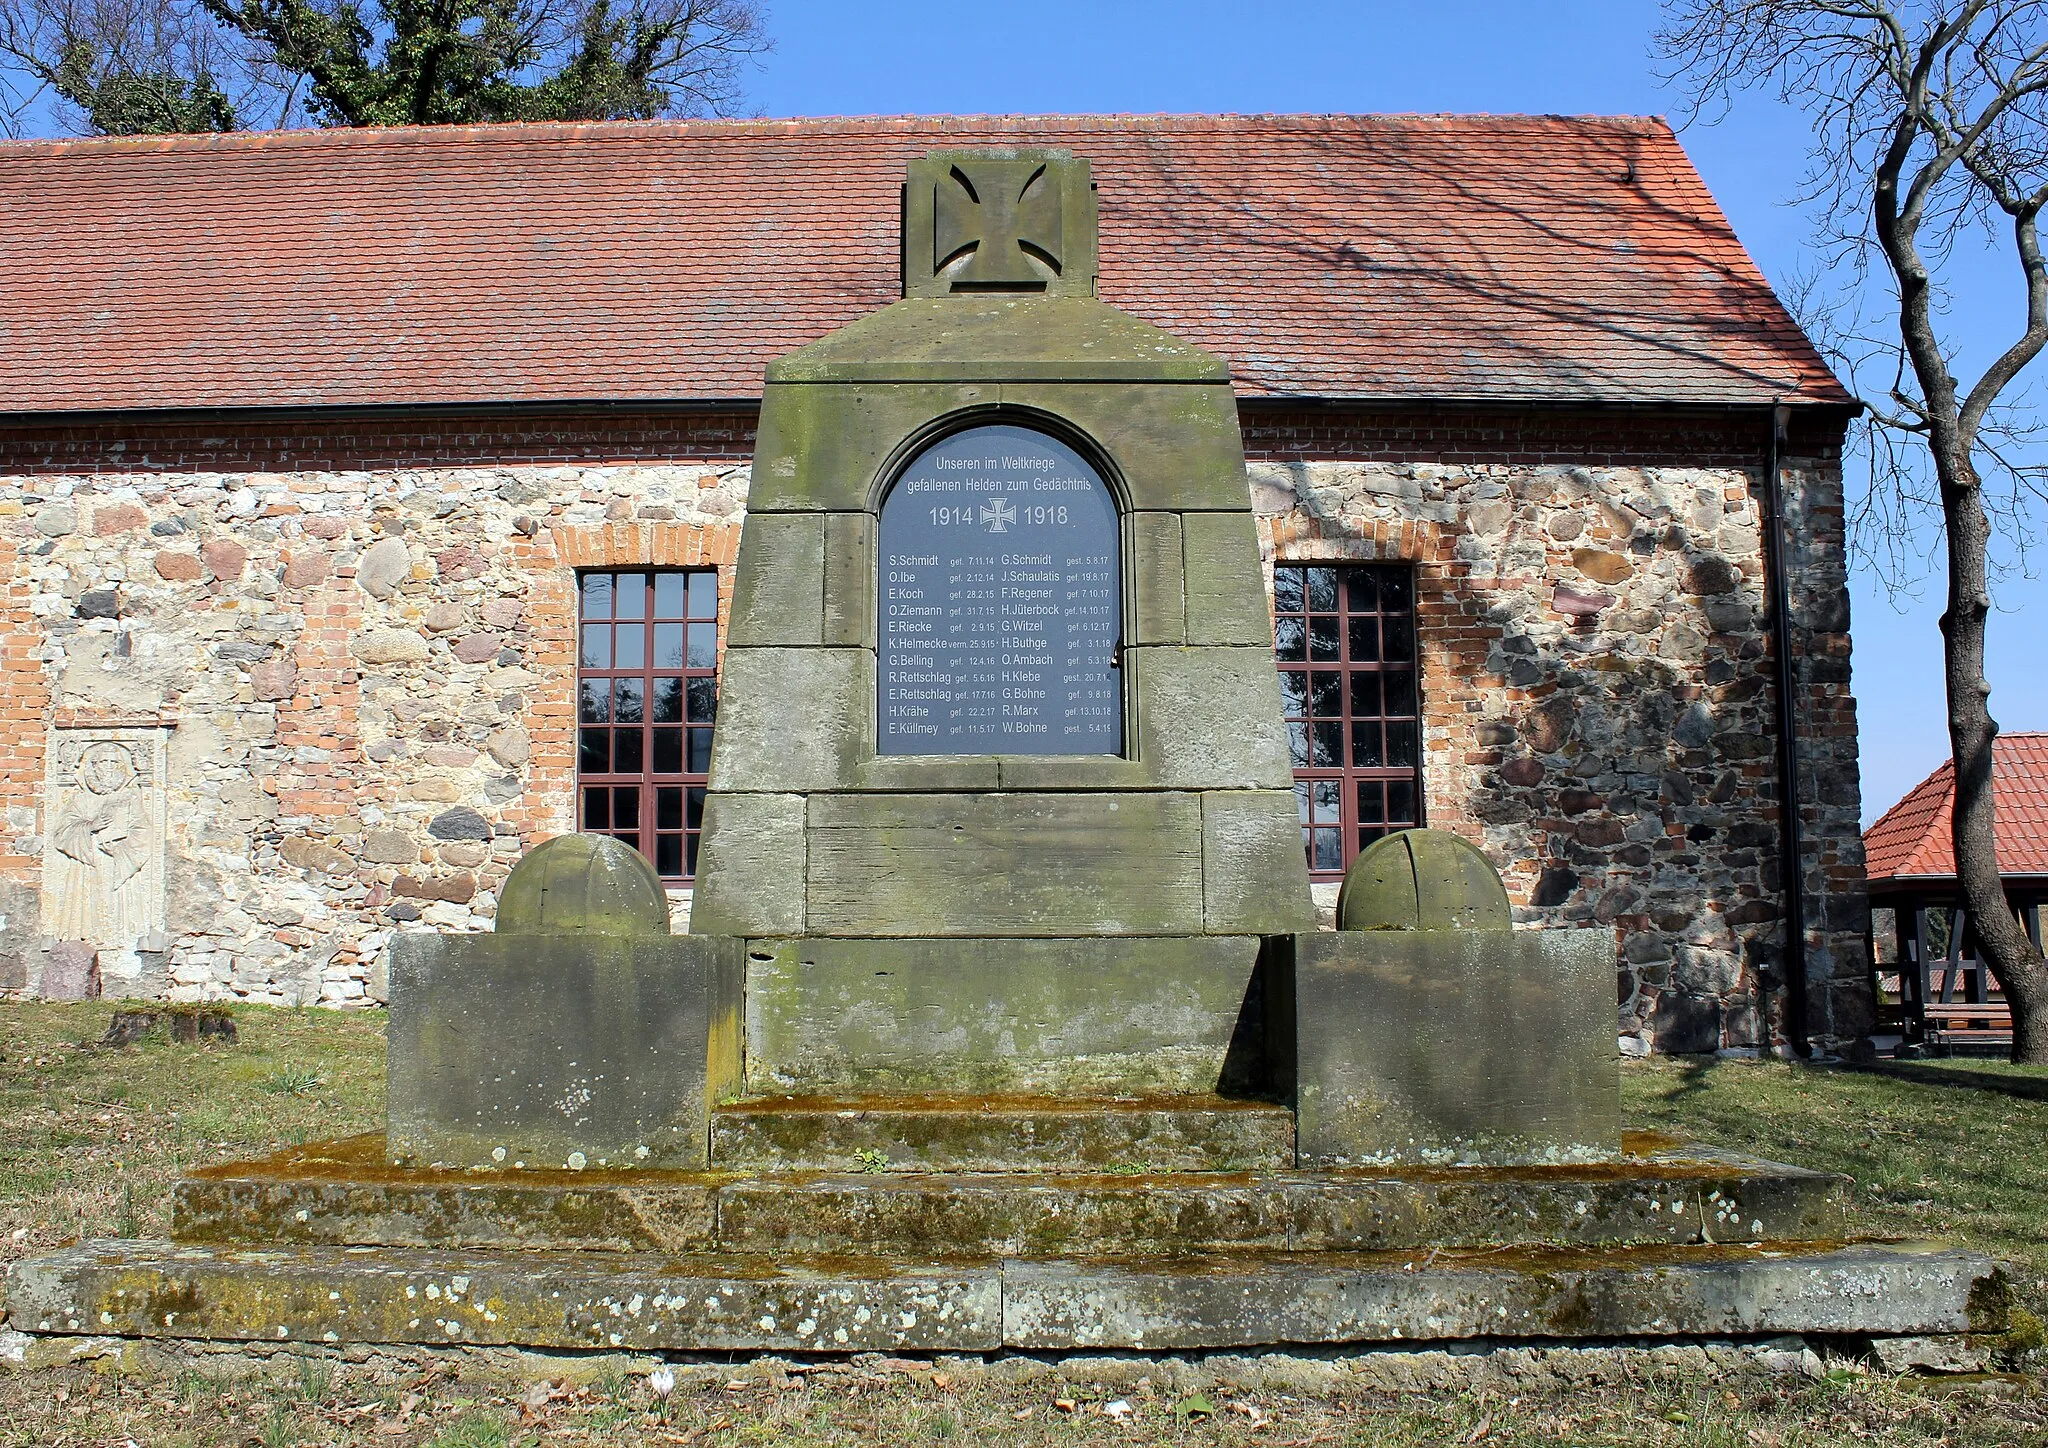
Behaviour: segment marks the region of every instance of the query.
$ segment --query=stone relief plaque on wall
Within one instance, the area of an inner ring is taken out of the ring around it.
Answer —
[[[60,940],[84,941],[101,948],[128,950],[165,929],[166,729],[151,727],[64,729],[53,733],[48,754],[42,902],[44,931]]]

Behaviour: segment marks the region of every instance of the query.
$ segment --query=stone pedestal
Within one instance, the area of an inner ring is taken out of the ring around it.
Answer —
[[[1613,1005],[1613,944],[1605,931],[1340,931],[1296,936],[1293,996],[1299,1156],[1303,1165],[1509,1165],[1603,1161],[1620,1155],[1621,1131]]]
[[[1259,937],[1210,935],[1127,938],[817,939],[750,940],[747,964],[747,1083],[755,1093],[936,1092],[1164,1095],[1260,1091],[1274,1078],[1265,1043]]]
[[[393,1164],[503,1169],[702,1168],[709,1158],[709,1109],[741,1086],[744,943],[732,938],[671,936],[661,882],[639,852],[611,837],[576,835],[551,840],[525,856],[501,890],[498,933],[487,935],[412,934],[393,941],[387,1090],[388,1148]]]
[[[691,936],[633,940],[556,937],[415,935],[394,942],[389,1028],[388,1115],[392,1160],[420,1166],[561,1168],[702,1167],[707,1161],[710,1108],[740,1087],[742,942]]]

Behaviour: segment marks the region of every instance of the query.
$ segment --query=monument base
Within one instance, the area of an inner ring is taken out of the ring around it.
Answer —
[[[289,1251],[114,1241],[91,1243],[9,1269],[10,1324],[25,1332],[165,1339],[790,1353],[1055,1351],[1081,1349],[1173,1350],[1302,1344],[1743,1337],[1814,1333],[1920,1337],[2003,1330],[2002,1280],[1990,1259],[1974,1253],[1887,1244],[1792,1251],[1754,1246],[1479,1253],[1433,1249],[1371,1254],[1250,1253],[1153,1262],[992,1260],[930,1264],[895,1259],[675,1256],[628,1254],[306,1248]]]
[[[390,1169],[379,1135],[299,1148],[267,1161],[206,1168],[178,1185],[171,1242],[94,1242],[8,1269],[8,1321],[20,1332],[201,1340],[800,1352],[1172,1349],[1487,1339],[1646,1340],[1810,1333],[1917,1336],[2002,1330],[2006,1288],[1996,1263],[1972,1251],[1849,1240],[1841,1178],[1638,1135],[1611,1164],[1517,1167],[1156,1171],[1143,1162],[1200,1148],[1284,1158],[1292,1147],[1280,1109],[1206,1100],[1151,1102],[881,1100],[747,1102],[718,1109],[711,1172]],[[1125,1149],[1137,1160],[1072,1162]]]
[[[750,1093],[1043,1093],[1087,1096],[1281,1092],[1267,1042],[1265,943],[1258,935],[756,939],[746,942],[746,1081]]]

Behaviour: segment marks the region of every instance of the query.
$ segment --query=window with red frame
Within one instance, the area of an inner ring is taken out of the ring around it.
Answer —
[[[1278,565],[1274,569],[1275,641],[1304,845],[1312,878],[1336,879],[1363,847],[1392,831],[1421,825],[1420,719],[1412,572],[1403,565]]]
[[[666,881],[686,882],[695,871],[717,702],[718,594],[716,570],[588,572],[580,580],[578,711],[578,812],[581,831],[612,835],[640,849]]]

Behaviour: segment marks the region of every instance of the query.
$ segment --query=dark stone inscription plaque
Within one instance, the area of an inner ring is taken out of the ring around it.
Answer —
[[[953,434],[917,456],[883,502],[880,521],[879,746],[881,754],[1119,754],[1123,744],[1123,698],[1118,656],[1121,630],[1120,531],[1116,505],[1101,477],[1070,448],[1045,434],[1013,425],[992,425]]]

